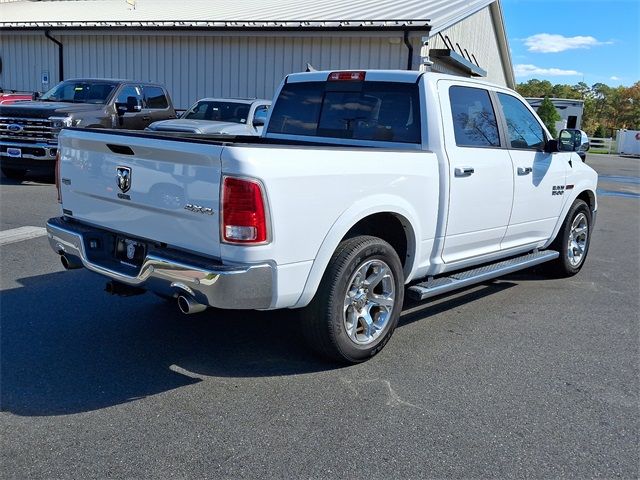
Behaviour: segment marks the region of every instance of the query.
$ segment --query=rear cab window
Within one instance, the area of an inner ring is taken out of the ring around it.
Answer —
[[[374,81],[346,81],[342,82],[319,81],[315,82],[291,83],[284,85],[274,106],[268,125],[268,133],[359,140],[393,142],[415,144],[421,144],[419,87],[417,83],[409,83]]]

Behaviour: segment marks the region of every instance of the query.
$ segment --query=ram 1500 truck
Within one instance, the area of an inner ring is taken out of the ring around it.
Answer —
[[[58,134],[63,127],[97,128],[114,128],[142,130],[154,121],[175,118],[176,114],[169,95],[163,86],[149,83],[121,80],[100,79],[76,79],[62,82],[47,92],[36,101],[0,105],[0,167],[5,176],[20,180],[29,171],[53,175],[58,144]]]
[[[262,137],[209,139],[198,136],[168,137],[149,132],[132,133],[66,129],[60,136],[59,190],[62,216],[48,220],[49,242],[67,269],[85,267],[108,278],[107,291],[128,296],[148,290],[175,299],[183,313],[199,312],[209,306],[227,309],[303,309],[300,318],[311,346],[327,357],[346,362],[362,362],[383,349],[396,327],[405,295],[421,300],[545,262],[554,275],[575,275],[585,263],[597,208],[596,197],[597,174],[572,151],[576,142],[554,140],[527,102],[511,90],[482,81],[438,74],[406,71],[345,71],[290,74],[281,84]]]

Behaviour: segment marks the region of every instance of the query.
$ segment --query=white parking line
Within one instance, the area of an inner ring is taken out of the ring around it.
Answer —
[[[42,227],[28,226],[25,226],[3,231],[0,231],[0,246],[35,238],[47,235],[46,229]]]

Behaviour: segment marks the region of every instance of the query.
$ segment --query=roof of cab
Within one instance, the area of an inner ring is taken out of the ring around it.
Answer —
[[[397,82],[404,83],[414,83],[424,76],[425,80],[435,82],[439,80],[448,80],[466,83],[474,83],[480,85],[490,85],[494,87],[504,89],[505,87],[488,81],[482,78],[472,78],[435,72],[423,72],[411,70],[328,70],[320,71],[295,73],[288,75],[285,79],[285,83],[315,82],[326,82],[330,74],[336,72],[365,72],[365,81]]]
[[[316,81],[327,81],[329,74],[336,72],[354,72],[365,71],[365,81],[389,81],[407,83],[413,83],[417,81],[422,73],[418,71],[402,70],[350,70],[329,70],[308,72],[294,73],[287,76],[285,80],[286,83],[311,82]]]

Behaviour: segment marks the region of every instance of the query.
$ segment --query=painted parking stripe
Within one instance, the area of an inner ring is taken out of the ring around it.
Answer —
[[[0,246],[36,238],[47,235],[46,229],[42,227],[27,226],[6,230],[0,232]]]

